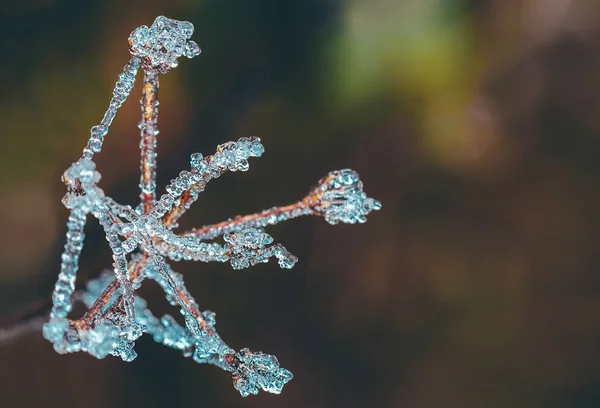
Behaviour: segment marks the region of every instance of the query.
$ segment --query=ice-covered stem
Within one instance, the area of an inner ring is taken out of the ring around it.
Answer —
[[[164,241],[154,242],[147,240],[144,246],[145,253],[137,255],[133,258],[129,268],[129,280],[139,285],[144,278],[150,276],[146,265],[150,257],[159,266],[160,274],[154,274],[155,278],[159,275],[166,286],[162,289],[169,290],[180,298],[182,305],[188,307],[192,316],[201,320],[201,315],[194,300],[183,285],[183,280],[168,276],[169,267],[153,251],[175,260],[185,259],[190,260],[230,262],[234,269],[241,269],[261,263],[267,262],[269,258],[276,257],[281,268],[291,269],[297,261],[296,257],[280,244],[269,246],[273,241],[272,236],[255,229],[247,228],[242,231],[225,236],[226,246],[221,246],[215,243],[193,243],[188,239],[184,239],[176,236],[166,229],[160,234]],[[121,284],[116,279],[104,290],[91,307],[82,320],[88,325],[97,320],[99,315],[114,295]],[[117,298],[111,307],[113,312],[124,306],[122,295]]]
[[[211,364],[231,373],[234,385],[243,396],[257,393],[260,389],[274,393],[280,393],[283,386],[293,377],[289,371],[280,367],[276,358],[261,352],[253,353],[246,348],[237,352],[231,348],[220,338],[215,329],[216,322],[215,314],[209,311],[199,312],[198,306],[183,285],[181,275],[173,272],[165,263],[164,267],[175,282],[175,287],[165,279],[165,275],[158,270],[158,264],[151,262],[146,270],[148,277],[157,281],[167,294],[169,301],[174,305],[179,305],[186,321],[186,327],[181,327],[170,314],[159,318],[154,316],[143,299],[136,297],[136,323],[152,336],[155,341],[183,352],[185,357],[192,357],[195,362]],[[82,297],[85,303],[90,307],[92,301],[109,285],[110,275],[103,275],[89,283],[87,291]],[[115,346],[119,351],[108,351],[112,354],[123,353],[127,359],[131,356],[127,341],[109,337],[110,344]],[[88,336],[82,343],[96,355],[103,356],[107,349],[100,347],[103,342],[91,342]],[[112,331],[106,329],[102,332],[94,328],[96,334],[114,335]],[[83,331],[73,327],[69,333],[77,335]],[[107,327],[103,322],[99,322],[101,327]],[[111,315],[110,309],[104,314]],[[54,335],[47,330],[49,335]]]
[[[140,183],[143,212],[147,214],[154,203],[155,189],[156,146],[158,103],[158,73],[165,73],[177,65],[177,58],[184,56],[192,58],[200,54],[201,50],[197,43],[189,40],[193,32],[194,27],[190,22],[173,20],[159,15],[150,27],[142,26],[133,31],[129,38],[129,48],[132,58],[125,68],[124,74],[129,72],[130,76],[120,76],[114,91],[114,97],[102,123],[108,118],[107,126],[95,130],[103,133],[96,151],[100,151],[101,143],[116,112],[111,109],[115,103],[118,109],[132,89],[136,71],[140,64],[145,72],[141,103],[143,117],[140,124],[141,130],[141,179]],[[82,320],[89,324],[98,314],[111,298],[120,286],[116,279],[100,296]],[[145,256],[141,262],[131,264],[129,274],[131,280],[136,279],[141,273],[143,266],[147,259]],[[113,202],[113,206],[117,208],[131,221],[133,213],[130,209]],[[124,98],[122,90],[128,91]],[[92,137],[95,131],[93,127]]]
[[[156,242],[156,248],[160,254],[175,261],[188,260],[207,262],[215,261],[220,262],[230,261],[233,269],[243,269],[261,263],[266,263],[272,257],[276,257],[281,268],[290,269],[297,262],[297,258],[288,252],[286,248],[279,244],[267,246],[273,242],[273,237],[255,228],[246,227],[238,232],[225,235],[224,239],[227,245],[222,246],[216,243],[201,242],[197,237],[180,237],[170,232],[160,237],[162,241]]]
[[[210,327],[207,324],[195,300],[185,287],[181,275],[174,273],[171,269],[161,258],[155,254],[151,254],[150,258],[153,263],[152,267],[148,269],[147,277],[156,281],[161,287],[165,293],[169,302],[173,305],[179,305],[184,316],[188,329],[197,337],[201,331],[210,331]]]
[[[296,203],[280,207],[274,207],[255,214],[240,216],[215,224],[209,225],[183,233],[182,237],[196,237],[200,240],[209,240],[225,234],[240,231],[246,228],[261,228],[304,215],[319,215],[324,216],[325,220],[331,224],[365,222],[367,214],[382,207],[380,202],[366,196],[363,191],[363,187],[357,173],[349,169],[344,169],[337,171],[330,172],[327,176],[320,180],[318,185],[302,200]]]
[[[102,317],[102,312],[119,288],[119,280],[114,279],[100,294],[93,303],[80,321],[82,324],[89,325],[93,324],[94,321]],[[141,277],[144,268],[150,256],[148,253],[144,253],[130,263],[128,270],[128,274],[130,282],[133,283]],[[114,312],[121,307],[123,301],[123,297],[119,296],[112,306]]]
[[[95,184],[101,176],[95,171],[95,164],[89,159],[80,159],[64,172],[61,180],[67,185],[67,194],[63,197],[62,202],[70,211],[67,227],[67,239],[61,259],[61,270],[53,294],[53,303],[51,318],[65,318],[71,309],[71,297],[75,288],[75,282],[79,258],[83,246],[84,234],[84,229],[87,213],[91,212],[97,205],[99,200],[104,194]]]
[[[191,355],[193,351],[194,339],[188,330],[178,324],[172,316],[166,315],[159,319],[147,308],[142,313],[138,313],[138,322],[146,327],[146,331],[151,335],[155,341],[169,347],[182,351],[187,355]]]
[[[256,228],[261,228],[304,215],[308,215],[313,214],[313,210],[303,201],[280,207],[273,207],[258,213],[243,216],[239,215],[234,218],[215,224],[205,226],[183,233],[181,237],[196,237],[200,240],[210,240],[218,237],[222,235],[242,230],[249,227]]]
[[[156,137],[158,133],[157,123],[158,107],[158,74],[167,72],[178,65],[177,59],[183,55],[191,59],[200,54],[200,48],[195,42],[189,40],[194,30],[193,25],[189,22],[173,20],[159,15],[150,27],[142,26],[133,31],[129,38],[130,52],[134,58],[139,58],[145,73],[143,90],[141,103],[143,115],[140,125],[141,131],[141,177],[140,184],[143,213],[148,214],[155,200]]]
[[[123,71],[119,76],[113,91],[113,96],[110,101],[109,106],[102,119],[99,125],[92,127],[90,131],[90,138],[85,148],[84,148],[82,157],[86,159],[92,159],[93,154],[101,151],[104,138],[118,110],[130,94],[135,82],[135,78],[140,62],[140,58],[133,56],[128,63],[124,66]]]
[[[140,144],[141,156],[141,169],[140,188],[141,192],[140,197],[144,214],[148,214],[155,201],[156,177],[156,150],[157,142],[156,137],[159,133],[157,119],[158,121],[158,89],[159,83],[158,76],[158,72],[154,70],[145,70],[141,103],[142,115],[142,119],[139,125],[141,132],[141,140]]]
[[[75,289],[75,283],[79,257],[83,246],[84,234],[83,230],[86,222],[86,213],[80,209],[73,209],[70,214],[67,224],[68,230],[67,235],[67,239],[62,256],[61,270],[52,295],[53,303],[51,314],[51,318],[65,318],[72,308],[71,297]]]
[[[175,227],[177,221],[193,203],[204,189],[210,180],[217,178],[228,171],[247,171],[249,167],[248,158],[253,157],[260,157],[264,152],[264,147],[258,137],[244,137],[235,142],[229,142],[219,145],[215,154],[205,157],[200,153],[192,153],[190,161],[191,171],[183,171],[166,186],[167,193],[163,195],[151,213],[156,218],[164,216],[163,224],[168,228]]]
[[[116,280],[122,290],[123,304],[123,308],[128,319],[135,319],[134,302],[133,289],[128,277],[128,262],[121,242],[119,239],[115,224],[107,213],[96,214],[101,225],[103,226],[106,238],[113,253],[113,267]]]

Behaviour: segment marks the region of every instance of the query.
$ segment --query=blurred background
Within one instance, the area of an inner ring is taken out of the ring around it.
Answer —
[[[193,22],[203,54],[161,77],[158,181],[161,187],[187,166],[191,152],[212,153],[218,143],[253,135],[261,136],[267,154],[251,162],[250,172],[229,174],[213,182],[182,221],[182,230],[300,199],[329,170],[351,167],[362,176],[367,194],[382,201],[384,207],[364,225],[331,226],[317,218],[294,220],[267,230],[301,260],[292,271],[281,271],[275,262],[236,272],[227,264],[177,263],[201,308],[216,311],[219,333],[230,346],[274,353],[295,376],[279,396],[264,394],[241,399],[227,374],[212,366],[198,365],[144,336],[137,344],[138,358],[128,365],[113,356],[99,361],[84,353],[59,356],[38,331],[0,346],[0,406],[5,407],[366,407],[436,408],[441,407],[600,407],[600,3],[596,0],[251,0],[91,1],[67,0],[3,0],[0,8],[0,319],[5,325],[49,300],[59,269],[67,212],[59,202],[65,190],[59,176],[78,156],[106,109],[116,77],[128,59],[127,38],[131,30],[161,15]],[[105,192],[123,203],[137,204],[139,171],[139,75],[138,85],[116,119],[97,160]],[[110,252],[99,226],[88,223],[78,282],[83,283],[110,265]],[[173,313],[158,288],[149,282],[141,290],[156,313]]]

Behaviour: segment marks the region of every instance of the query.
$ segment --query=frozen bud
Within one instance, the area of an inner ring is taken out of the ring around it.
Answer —
[[[345,169],[329,173],[328,176],[320,180],[318,187],[309,194],[308,199],[312,208],[322,214],[327,222],[331,224],[336,224],[340,222],[347,223],[362,223],[366,222],[366,217],[370,212],[381,208],[381,203],[371,198],[367,197],[363,190],[362,182],[360,181],[357,173],[349,169]]]
[[[162,73],[167,73],[169,69],[177,66],[177,59],[182,56],[190,58],[200,54],[200,49],[196,43],[192,41],[187,42],[192,36],[194,29],[193,25],[189,22],[172,19],[162,16],[156,18],[151,27],[143,26],[139,27],[130,34],[129,41],[131,54],[142,59],[142,63],[145,69],[157,69]]]
[[[252,353],[246,348],[241,350],[237,354],[225,356],[229,364],[231,369],[234,387],[238,390],[243,397],[253,394],[258,394],[260,389],[271,393],[280,394],[285,384],[294,377],[288,370],[280,367],[277,357],[260,352]]]
[[[283,269],[290,269],[294,267],[298,260],[298,258],[282,247],[277,251],[275,253],[276,258],[277,256],[279,266]]]

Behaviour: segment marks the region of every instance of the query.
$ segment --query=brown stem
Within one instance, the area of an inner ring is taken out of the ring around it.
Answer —
[[[141,102],[142,104],[142,117],[141,140],[140,146],[141,150],[141,177],[140,184],[142,188],[141,197],[143,205],[144,215],[149,213],[155,200],[155,191],[154,193],[156,158],[156,141],[157,127],[158,107],[157,103],[159,82],[158,81],[158,73],[151,71],[145,71],[143,90]]]

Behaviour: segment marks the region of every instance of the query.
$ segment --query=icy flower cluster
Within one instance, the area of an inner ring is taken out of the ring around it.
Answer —
[[[232,369],[234,381],[234,386],[238,389],[242,396],[246,396],[252,394],[258,394],[260,389],[273,393],[280,393],[284,385],[292,378],[292,374],[287,370],[279,368],[277,357],[259,352],[251,353],[246,347],[237,353],[232,359]]]
[[[230,244],[229,249],[232,255],[230,260],[231,264],[234,269],[243,269],[261,262],[267,263],[270,257],[275,256],[278,260],[280,268],[290,269],[294,266],[298,259],[279,244],[268,247],[265,246],[273,242],[273,238],[269,235],[251,227],[247,227],[239,232],[226,235],[224,237],[224,241]]]
[[[128,362],[136,358],[135,341],[145,333],[151,335],[155,341],[178,350],[198,363],[209,363],[231,373],[234,385],[243,396],[264,391],[278,394],[293,375],[273,356],[243,348],[237,352],[223,341],[215,329],[215,313],[202,311],[185,286],[182,276],[171,269],[167,261],[229,262],[234,269],[242,269],[276,258],[281,268],[291,269],[297,261],[296,257],[264,231],[264,227],[304,215],[319,215],[331,224],[365,222],[367,214],[380,208],[380,203],[366,196],[356,173],[350,170],[332,171],[308,195],[298,202],[179,233],[173,231],[179,219],[194,202],[210,181],[229,171],[247,171],[250,157],[260,157],[265,150],[259,138],[251,137],[221,144],[213,155],[191,154],[189,169],[183,171],[167,185],[159,199],[156,195],[156,159],[159,74],[175,67],[180,56],[194,57],[200,53],[197,44],[189,40],[194,29],[191,23],[158,17],[150,28],[143,26],[133,32],[129,40],[132,57],[120,75],[107,111],[99,125],[92,127],[90,138],[81,156],[62,176],[68,191],[62,201],[70,212],[61,268],[53,295],[53,306],[49,322],[44,325],[43,334],[60,354],[84,351],[98,358],[114,355]],[[139,66],[145,73],[141,99],[142,119],[140,123],[141,147],[140,205],[133,207],[115,202],[98,187],[101,177],[93,160],[94,154],[100,152],[104,138],[118,109],[130,94]],[[88,282],[85,290],[75,292],[75,281],[84,240],[84,228],[89,215],[97,220],[104,230],[113,260],[111,270]],[[146,278],[158,283],[170,304],[179,308],[184,324],[169,315],[157,317],[151,312],[145,300],[134,294]],[[89,310],[79,319],[70,321],[67,317],[75,301],[83,302]]]
[[[366,217],[372,210],[378,210],[382,207],[380,202],[371,198],[367,197],[363,191],[363,187],[357,173],[349,169],[343,169],[343,170],[331,172],[327,177],[321,180],[319,185],[315,190],[315,195],[319,197],[318,201],[314,204],[314,209],[323,214],[326,221],[331,224],[334,225],[340,222],[345,223],[362,223],[366,222]]]
[[[177,59],[183,55],[189,58],[199,55],[201,51],[197,43],[189,40],[193,33],[194,27],[190,22],[173,20],[162,16],[156,18],[151,27],[143,26],[139,27],[131,33],[129,40],[131,54],[143,60],[144,68],[149,69],[157,69],[162,73],[166,73],[169,69],[174,68],[178,65]]]

